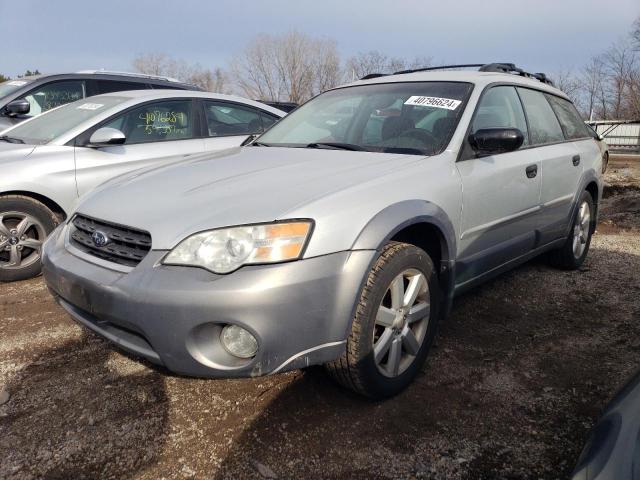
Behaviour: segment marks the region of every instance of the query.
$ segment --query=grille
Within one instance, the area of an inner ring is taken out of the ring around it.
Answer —
[[[138,265],[151,249],[151,237],[149,233],[139,230],[91,218],[81,215],[76,215],[71,222],[75,227],[70,236],[70,243],[82,251],[104,260],[131,267]],[[97,246],[92,237],[97,230],[108,238],[108,242],[103,246]]]

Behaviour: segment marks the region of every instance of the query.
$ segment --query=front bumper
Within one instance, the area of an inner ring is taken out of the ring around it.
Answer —
[[[66,227],[58,228],[45,245],[42,258],[44,279],[60,305],[77,321],[128,351],[180,374],[209,377],[257,376],[326,362],[341,356],[361,285],[377,252],[368,250],[343,252],[283,264],[245,267],[229,275],[216,275],[199,268],[161,265],[160,261],[167,251],[151,251],[140,264],[128,273],[112,270],[80,258],[65,248]],[[219,339],[220,330],[227,324],[237,324],[253,333],[258,341],[258,352],[252,359],[239,359],[226,352]]]

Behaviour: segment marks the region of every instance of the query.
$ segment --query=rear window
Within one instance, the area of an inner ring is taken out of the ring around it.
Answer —
[[[586,125],[581,118],[573,104],[567,100],[553,95],[546,95],[546,96],[554,111],[560,121],[563,130],[567,139],[572,139],[590,137],[591,135]]]

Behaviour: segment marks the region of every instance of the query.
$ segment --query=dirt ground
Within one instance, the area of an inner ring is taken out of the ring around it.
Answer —
[[[620,157],[611,160],[599,227],[585,265],[577,272],[555,271],[537,259],[458,299],[452,316],[441,326],[436,345],[416,382],[402,395],[382,403],[368,402],[337,387],[318,368],[256,379],[206,380],[176,377],[112,350],[109,344],[73,323],[50,298],[41,279],[0,285],[0,382],[11,397],[0,408],[0,479],[48,478],[53,479],[108,478],[116,479],[357,478],[529,479],[567,478],[602,407],[640,365],[640,158]]]

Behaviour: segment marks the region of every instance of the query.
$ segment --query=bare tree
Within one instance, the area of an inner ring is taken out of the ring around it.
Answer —
[[[594,56],[590,61],[583,69],[580,78],[580,84],[583,95],[583,115],[592,120],[594,117],[595,111],[599,104],[599,96],[604,93],[603,85],[605,84],[606,80],[604,65],[600,56]],[[602,119],[606,115],[606,107],[603,113]]]
[[[582,79],[577,76],[571,69],[563,69],[558,71],[554,74],[550,75],[556,87],[564,92],[572,100],[574,104],[579,105],[581,102]]]
[[[640,50],[640,15],[634,22],[632,26],[631,34],[631,39],[636,50]]]
[[[611,115],[615,118],[623,118],[626,113],[624,104],[629,82],[630,75],[633,70],[635,63],[635,53],[628,42],[622,41],[611,46],[603,56],[603,61],[609,77],[609,91]]]
[[[351,57],[345,62],[345,81],[353,81],[373,73],[391,73],[407,69],[426,67],[430,66],[432,59],[429,57],[416,57],[412,60],[395,57],[390,57],[378,51],[375,50],[367,52],[363,52]]]
[[[300,103],[325,90],[336,86],[340,81],[340,61],[335,42],[331,40],[317,39],[296,31],[281,35],[259,34],[232,63],[232,70],[242,92],[249,97],[273,101],[289,101]]]
[[[147,53],[136,56],[132,63],[134,69],[139,72],[151,75],[159,75],[172,77],[185,82],[194,84],[208,91],[223,93],[229,92],[227,75],[222,69],[216,68],[212,70],[203,67],[198,64],[189,64],[183,60],[176,60],[163,53]]]

